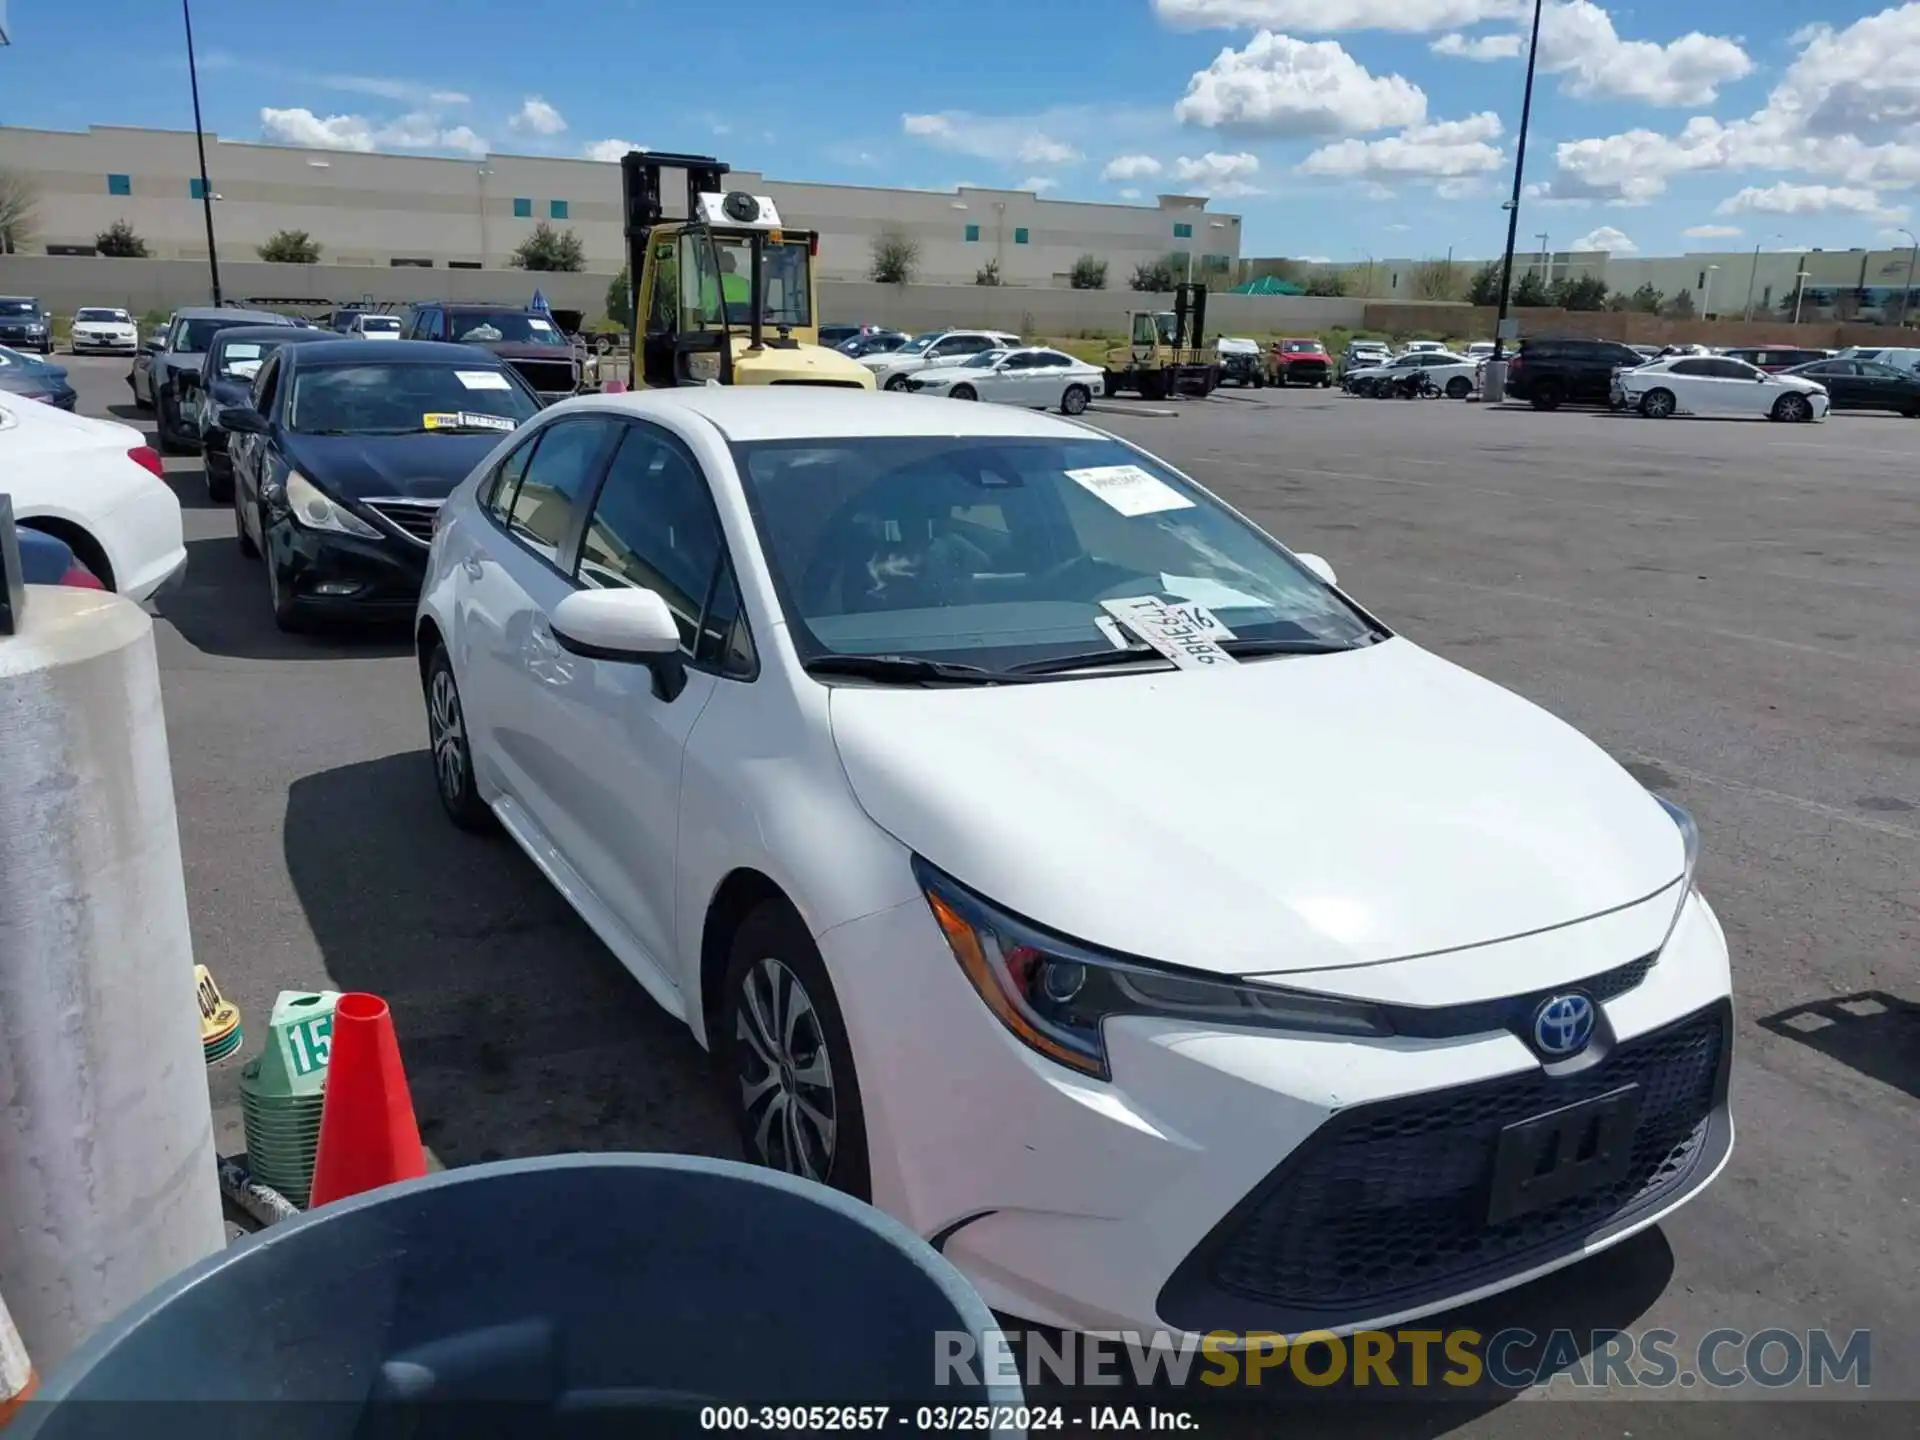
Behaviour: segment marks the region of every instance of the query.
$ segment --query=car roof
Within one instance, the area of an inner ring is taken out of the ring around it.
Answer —
[[[262,325],[249,324],[228,327],[215,336],[212,343],[222,345],[254,339],[269,339],[285,342],[298,340],[307,344],[324,336],[329,332],[312,330],[298,326]]]
[[[32,303],[38,303],[38,297],[26,295],[0,295],[0,301],[26,301]]]
[[[242,320],[261,325],[291,326],[295,323],[288,317],[274,312],[231,307],[183,307],[173,312],[174,319],[223,319]]]
[[[588,397],[562,402],[551,409],[612,409],[642,418],[674,411],[694,413],[707,421],[731,441],[935,436],[1085,439],[1097,430],[1040,412],[999,405],[957,405],[944,399],[847,388],[811,386],[769,387],[698,386]]]
[[[377,359],[381,364],[459,364],[465,368],[505,370],[508,366],[490,352],[463,344],[425,341],[386,341],[350,338],[323,331],[316,333],[319,337],[298,347],[299,363],[317,365],[352,363],[357,360]]]

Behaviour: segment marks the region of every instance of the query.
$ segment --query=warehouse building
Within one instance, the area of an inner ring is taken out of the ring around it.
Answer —
[[[605,161],[501,154],[465,159],[323,150],[223,140],[207,136],[207,166],[220,259],[255,261],[259,246],[282,229],[305,231],[321,246],[324,263],[376,267],[501,268],[541,221],[579,236],[590,272],[614,274],[623,262],[619,166]],[[967,188],[945,193],[779,181],[742,169],[733,177],[737,187],[772,197],[787,223],[820,231],[820,278],[866,279],[876,237],[895,233],[917,243],[919,281],[967,285],[991,261],[1007,286],[1066,286],[1076,258],[1090,254],[1109,263],[1109,286],[1120,289],[1137,264],[1173,254],[1199,278],[1221,279],[1238,268],[1241,218],[1208,210],[1205,197],[1162,195],[1155,206],[1047,200],[1027,191]],[[36,200],[27,254],[93,254],[97,236],[119,220],[130,225],[156,259],[206,259],[207,243],[194,134],[180,131],[93,126],[85,133],[0,127],[0,168],[27,177]],[[677,171],[665,184],[671,208],[685,195]]]

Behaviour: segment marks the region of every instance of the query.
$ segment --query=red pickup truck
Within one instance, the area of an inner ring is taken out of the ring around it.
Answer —
[[[1295,384],[1328,387],[1333,383],[1332,359],[1319,339],[1298,339],[1282,339],[1275,342],[1271,351],[1272,371],[1276,384],[1283,386]]]

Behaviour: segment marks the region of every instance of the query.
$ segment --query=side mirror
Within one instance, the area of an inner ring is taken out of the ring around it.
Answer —
[[[670,703],[685,687],[686,679],[678,624],[664,599],[651,589],[631,588],[577,591],[562,598],[549,619],[553,635],[562,648],[584,658],[645,665],[653,672],[655,696]]]
[[[1329,586],[1337,586],[1337,576],[1330,564],[1320,555],[1308,553],[1298,553],[1295,557],[1303,566]]]
[[[257,411],[249,407],[233,407],[221,412],[220,423],[229,432],[237,434],[266,434],[270,427],[268,420]]]

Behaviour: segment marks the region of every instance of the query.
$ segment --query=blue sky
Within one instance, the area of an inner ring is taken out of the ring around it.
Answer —
[[[318,4],[194,0],[205,121],[223,137],[418,153],[511,152],[582,156],[637,145],[704,151],[780,179],[947,188],[959,183],[1029,186],[1055,198],[1116,199],[1199,192],[1246,216],[1245,253],[1325,257],[1494,253],[1502,242],[1531,0],[971,0],[955,5],[846,0],[811,6],[736,0],[705,7],[654,0],[588,0],[565,6],[513,0],[334,0]],[[1521,245],[1588,243],[1644,255],[1708,248],[1902,245],[1920,172],[1920,7],[1844,0],[1706,0],[1663,6],[1548,0],[1543,25]],[[191,128],[179,12],[163,0],[15,0],[12,48],[0,50],[0,123],[68,129],[104,124]]]

